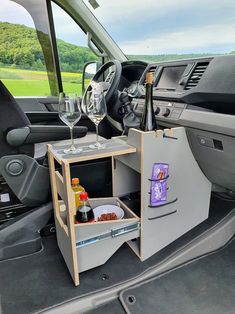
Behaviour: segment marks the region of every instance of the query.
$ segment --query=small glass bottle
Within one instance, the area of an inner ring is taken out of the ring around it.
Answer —
[[[74,191],[75,195],[75,203],[76,209],[81,205],[80,198],[80,194],[81,192],[85,192],[84,186],[83,188],[80,184],[80,182],[79,178],[73,178],[72,181],[72,190]]]
[[[80,199],[81,205],[77,208],[76,217],[76,223],[82,223],[93,222],[94,220],[94,214],[92,209],[89,204],[88,199],[88,193],[86,192],[81,192],[80,195]]]

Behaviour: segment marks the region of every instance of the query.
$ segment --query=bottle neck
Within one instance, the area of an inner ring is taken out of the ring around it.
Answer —
[[[156,121],[154,113],[153,102],[153,94],[152,96],[153,90],[153,84],[149,82],[147,82],[146,85],[145,104],[144,108],[140,125],[140,129],[143,131],[152,131],[156,129]]]
[[[146,86],[146,98],[148,99],[152,99],[152,93],[153,85],[151,83],[147,83]]]

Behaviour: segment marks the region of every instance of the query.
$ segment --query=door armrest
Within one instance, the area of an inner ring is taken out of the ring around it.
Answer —
[[[69,127],[65,126],[51,125],[30,125],[22,128],[13,129],[7,133],[6,139],[9,145],[16,147],[26,144],[31,144],[50,141],[62,140],[70,138],[70,131]],[[79,126],[75,126],[73,129],[74,138],[78,138],[83,137],[87,134],[87,127]]]

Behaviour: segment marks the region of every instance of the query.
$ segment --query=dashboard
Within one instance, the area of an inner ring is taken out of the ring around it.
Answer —
[[[173,102],[173,108],[175,103],[185,104],[187,108],[191,108],[193,110],[201,110],[205,109],[219,113],[230,114],[235,114],[235,108],[234,104],[235,100],[235,56],[231,55],[227,56],[222,56],[207,58],[184,60],[161,63],[149,64],[143,74],[139,82],[139,92],[137,98],[144,98],[145,90],[145,77],[147,72],[153,72],[154,76],[153,89],[153,96],[156,107],[158,103],[157,100],[162,101]],[[156,114],[160,113],[159,108],[157,108]],[[161,102],[159,102],[160,108],[161,110]]]
[[[145,79],[147,71],[153,72],[154,81],[153,84],[153,103],[155,115],[159,128],[164,128],[181,126],[185,127],[190,146],[196,160],[208,179],[216,186],[226,190],[235,191],[235,76],[235,55],[228,55],[205,58],[183,60],[170,62],[148,63],[145,67],[141,76],[137,75],[132,75],[132,80],[127,80],[129,81],[125,88],[131,98],[131,105],[135,114],[140,117],[143,111],[145,99]],[[130,65],[126,66],[126,73]],[[125,71],[123,76],[127,77]]]

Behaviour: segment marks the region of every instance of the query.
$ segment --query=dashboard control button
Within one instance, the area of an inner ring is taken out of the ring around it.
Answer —
[[[214,148],[214,144],[212,139],[210,138],[209,138],[202,136],[198,135],[198,137],[197,135],[198,141],[200,145],[209,147]]]
[[[175,102],[174,105],[175,108],[180,108],[184,109],[186,105],[183,103],[179,103]]]
[[[158,115],[159,114],[161,109],[159,109],[161,108],[157,106],[154,113],[156,114],[154,115]]]
[[[164,117],[168,117],[169,116],[171,112],[169,108],[166,108],[164,113],[163,114]]]

